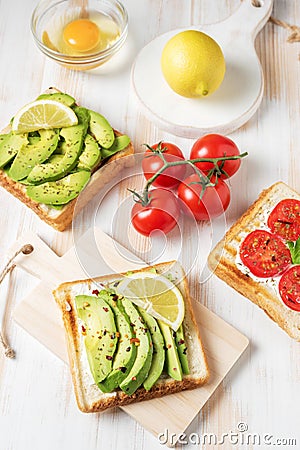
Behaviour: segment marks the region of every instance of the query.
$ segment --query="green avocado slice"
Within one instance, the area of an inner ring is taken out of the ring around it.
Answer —
[[[90,121],[89,125],[90,131],[97,141],[101,147],[106,148],[111,147],[115,139],[114,132],[111,126],[105,117],[98,113],[93,111],[89,110],[90,116]]]
[[[40,138],[39,142],[33,144],[29,144],[21,147],[18,152],[13,162],[8,174],[14,181],[18,181],[26,178],[35,166],[47,160],[55,150],[57,146],[59,137],[58,131],[54,129],[50,130],[39,130]]]
[[[84,339],[87,357],[92,375],[97,385],[106,378],[111,371],[113,356],[115,352],[117,343],[116,328],[113,312],[108,304],[100,297],[96,297],[85,295],[79,295],[75,297],[75,301],[78,314],[83,323],[82,331],[85,336]]]
[[[84,171],[78,171],[67,176],[57,181],[43,183],[43,184],[36,186],[35,185],[27,186],[26,191],[28,196],[38,203],[50,204],[55,205],[62,205],[67,203],[77,197],[80,192],[84,189],[89,180],[91,175],[90,172]]]
[[[107,149],[103,148],[101,150],[101,155],[103,159],[111,156],[125,149],[130,143],[130,138],[126,135],[122,135],[116,137],[112,146]]]
[[[134,336],[133,330],[130,324],[130,320],[120,299],[115,300],[113,294],[110,294],[106,291],[100,291],[99,296],[105,299],[110,306],[114,314],[117,329],[120,335],[117,349],[113,363],[112,370],[104,381],[97,386],[104,392],[110,392],[117,388],[126,377],[133,365],[136,358],[137,348],[131,340]]]
[[[75,99],[69,95],[64,93],[50,93],[46,94],[42,94],[36,99],[39,100],[52,100],[60,102],[69,107],[71,107],[75,105]]]
[[[158,324],[155,318],[149,314],[141,308],[138,309],[144,321],[150,332],[153,346],[153,354],[151,366],[148,375],[143,384],[144,388],[148,391],[156,382],[160,376],[162,372],[164,367],[165,357],[164,340]]]
[[[87,109],[83,108],[76,108],[75,111],[79,120],[78,124],[70,127],[62,128],[60,134],[65,140],[65,152],[62,158],[56,162],[47,162],[43,164],[36,165],[31,171],[28,176],[28,180],[30,183],[37,184],[43,183],[49,181],[54,181],[58,180],[67,174],[76,166],[78,158],[82,151],[83,143],[87,130],[89,119],[89,114]]]
[[[134,363],[129,373],[119,386],[128,395],[132,395],[145,380],[147,377],[151,366],[153,351],[151,336],[148,327],[147,329],[139,312],[133,304],[127,299],[123,299],[122,302],[126,312],[129,317],[134,329],[137,341],[137,355]]]
[[[183,374],[190,374],[189,369],[187,353],[187,348],[185,342],[184,332],[183,330],[183,326],[182,323],[177,331],[176,330],[175,336],[175,340],[178,353],[178,354],[182,368]]]
[[[180,381],[182,380],[182,369],[175,342],[173,335],[173,331],[170,327],[160,320],[158,320],[159,325],[164,338],[166,351],[166,369],[168,374],[174,379]]]
[[[91,135],[87,134],[84,141],[84,147],[82,152],[80,156],[79,155],[78,163],[77,165],[78,169],[88,170],[92,170],[98,165],[101,160],[101,154],[100,149],[97,142]]]
[[[5,135],[0,135],[0,168],[2,168],[12,160],[17,154],[28,142],[26,134],[15,134],[11,132]]]

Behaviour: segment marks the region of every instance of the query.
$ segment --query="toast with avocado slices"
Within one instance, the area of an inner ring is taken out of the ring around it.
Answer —
[[[127,273],[110,275],[81,281],[63,283],[53,293],[61,312],[65,329],[70,365],[78,407],[84,412],[99,412],[109,408],[160,397],[188,389],[193,389],[201,386],[208,380],[209,372],[198,329],[194,316],[187,281],[184,271],[178,262],[170,261]],[[181,316],[181,323],[176,322],[176,331],[169,324],[175,322],[175,316]],[[152,295],[145,296],[146,291]]]
[[[14,130],[14,122],[17,122],[25,107],[16,114],[9,126],[4,129],[0,135],[0,185],[29,207],[45,222],[60,231],[65,230],[71,223],[74,217],[91,199],[125,167],[132,165],[132,159],[127,157],[134,153],[133,145],[128,137],[113,129],[105,118],[97,112],[76,105],[75,99],[69,95],[61,92],[54,88],[50,88],[38,97],[36,107],[40,103],[56,104],[63,105],[61,113],[65,113],[71,122],[66,127],[58,126],[54,128],[22,132],[22,119],[23,115],[27,121],[29,116],[24,113],[18,124],[19,129]]]
[[[283,182],[278,182],[261,192],[259,197],[230,229],[209,255],[208,261],[210,269],[222,280],[263,309],[266,314],[295,340],[300,341],[300,199],[300,195]]]

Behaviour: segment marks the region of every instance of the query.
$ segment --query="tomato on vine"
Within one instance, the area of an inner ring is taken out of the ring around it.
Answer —
[[[211,182],[205,186],[201,181],[198,174],[196,173],[186,178],[178,187],[178,197],[183,203],[183,210],[187,215],[192,216],[197,220],[208,220],[219,216],[225,212],[229,205],[230,201],[230,191],[226,183],[220,178],[214,186],[216,179],[212,178]]]
[[[176,161],[184,160],[184,156],[180,149],[174,144],[166,142],[161,142],[159,143],[147,148],[142,163],[142,167],[144,175],[147,180],[156,175],[160,169],[164,166],[165,161],[168,163]],[[177,186],[184,177],[186,170],[186,165],[178,165],[176,166],[171,166],[165,169],[162,174],[158,175],[157,178],[153,181],[152,185],[156,187],[173,188]]]
[[[240,151],[234,142],[230,139],[224,136],[217,134],[208,134],[198,139],[194,144],[191,150],[190,157],[191,160],[207,158],[211,159],[216,158],[240,155]],[[219,177],[223,179],[231,177],[239,168],[241,163],[240,159],[235,159],[233,160],[219,161],[218,166],[215,170],[217,169]],[[203,173],[208,174],[214,171],[214,163],[207,161],[203,161],[201,162],[195,162],[195,166],[199,168]]]
[[[133,194],[138,198],[132,209],[131,216],[132,224],[137,231],[143,235],[148,236],[155,230],[160,230],[166,234],[172,230],[177,224],[180,214],[180,210],[177,198],[170,190],[162,189],[158,188],[150,191],[147,194],[147,198],[143,199],[136,193]]]

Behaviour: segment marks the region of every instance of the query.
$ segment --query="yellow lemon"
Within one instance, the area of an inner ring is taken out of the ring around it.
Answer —
[[[220,47],[214,39],[202,32],[194,30],[188,30],[179,33],[172,37],[166,44],[163,50],[161,58],[161,66],[164,77],[171,88],[178,94],[185,97],[204,97],[211,94],[219,87],[223,80],[226,68],[225,63],[224,56]]]

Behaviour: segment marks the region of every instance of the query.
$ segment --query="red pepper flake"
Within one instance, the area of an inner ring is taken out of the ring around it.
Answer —
[[[110,361],[113,359],[112,356],[106,355],[106,359]]]
[[[92,291],[93,296],[94,295],[97,295],[98,297],[99,293],[99,290],[96,289]]]
[[[136,377],[134,375],[132,378],[132,381],[135,381],[136,379]]]
[[[175,371],[177,371],[177,368],[175,367],[172,369]]]
[[[131,338],[130,340],[130,344],[134,343],[139,345],[140,344],[140,340],[137,338]]]
[[[169,349],[173,346],[170,344],[168,344],[167,347]]]
[[[115,334],[117,338],[118,337],[119,339],[120,335],[120,332],[117,331]]]
[[[106,307],[103,307],[103,309],[106,313],[107,312],[110,310]]]
[[[85,335],[86,335],[86,329],[82,324],[81,328],[82,330],[82,334]]]
[[[182,339],[181,338],[178,342],[178,345],[180,345],[184,344],[184,340]]]

